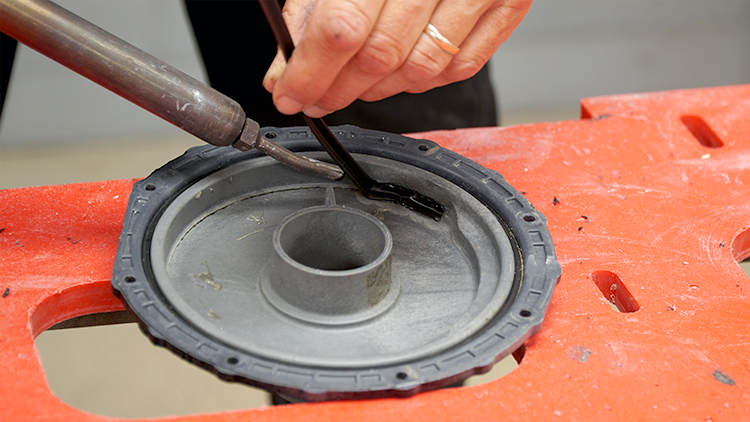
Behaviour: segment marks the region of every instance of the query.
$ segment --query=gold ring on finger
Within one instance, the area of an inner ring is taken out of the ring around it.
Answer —
[[[441,49],[450,54],[454,55],[460,51],[460,48],[454,44],[440,33],[436,27],[429,22],[424,31]]]

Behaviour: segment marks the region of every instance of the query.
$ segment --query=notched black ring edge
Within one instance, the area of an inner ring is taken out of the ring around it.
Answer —
[[[545,217],[536,211],[526,198],[506,182],[500,174],[446,149],[431,141],[349,126],[330,128],[350,152],[376,156],[402,162],[422,168],[448,180],[465,190],[492,210],[506,230],[510,240],[518,244],[517,256],[524,264],[521,269],[534,257],[534,275],[525,270],[516,276],[520,284],[515,298],[506,302],[493,320],[495,324],[503,323],[500,330],[513,325],[515,330],[503,339],[508,346],[500,353],[487,353],[475,357],[475,364],[468,368],[456,368],[444,362],[449,358],[475,349],[480,340],[500,332],[490,323],[483,331],[435,356],[409,363],[375,368],[383,381],[372,390],[361,385],[342,391],[339,385],[328,385],[315,376],[332,373],[356,376],[365,371],[336,371],[308,368],[314,382],[299,384],[299,380],[285,380],[277,374],[271,377],[274,383],[264,377],[250,373],[253,364],[266,363],[276,370],[289,366],[236,352],[209,338],[182,320],[173,312],[167,326],[152,326],[156,319],[172,309],[151,282],[148,242],[158,217],[177,195],[205,176],[235,163],[260,156],[256,151],[240,152],[231,148],[205,146],[190,148],[185,154],[171,161],[134,186],[119,243],[112,283],[141,321],[144,330],[155,344],[166,347],[186,359],[215,373],[224,380],[242,382],[275,392],[303,398],[309,401],[409,396],[419,392],[444,386],[477,373],[485,372],[488,367],[521,346],[529,336],[538,331],[561,272]],[[280,128],[262,128],[263,133],[275,132],[275,141],[296,152],[323,151],[306,127]],[[395,377],[406,365],[421,375],[418,380],[394,381]],[[204,336],[196,343],[190,344],[168,333],[175,326],[189,338]],[[440,366],[436,377],[424,373],[424,368],[431,365],[416,365],[422,361],[429,361]],[[521,219],[528,212],[540,217],[532,227]],[[119,283],[128,274],[137,278],[134,283]],[[531,317],[520,317],[520,310],[533,310]],[[237,357],[237,363],[227,364],[226,359],[229,355]],[[499,201],[511,205],[497,208],[491,205]],[[146,295],[147,300],[133,303],[138,295]],[[493,182],[504,194],[490,188],[488,182]],[[532,289],[537,280],[542,280],[542,288]],[[157,188],[147,192],[144,187],[151,183]],[[134,264],[128,269],[123,264],[129,259]],[[150,224],[139,224],[141,218],[147,218]],[[532,294],[536,297],[533,303],[526,303]],[[211,353],[202,352],[201,347],[215,352]],[[525,293],[527,301],[519,301]]]

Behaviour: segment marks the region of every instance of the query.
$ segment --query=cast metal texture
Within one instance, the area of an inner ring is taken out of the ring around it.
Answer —
[[[152,340],[230,380],[240,381],[292,397],[314,401],[321,400],[405,396],[451,384],[490,369],[493,364],[515,350],[539,328],[561,272],[544,216],[498,174],[429,141],[342,125],[332,131],[374,178],[391,180],[439,200],[447,212],[439,223],[394,204],[365,199],[348,180],[334,182],[289,169],[256,152],[206,146],[192,149],[134,185],[120,238],[112,283],[144,325]],[[268,293],[274,227],[291,214],[305,208],[332,204],[372,215],[386,225],[393,237],[391,270],[393,282],[372,310],[333,316],[315,312],[284,310]],[[262,133],[293,151],[320,159],[326,156],[307,128],[265,128]]]

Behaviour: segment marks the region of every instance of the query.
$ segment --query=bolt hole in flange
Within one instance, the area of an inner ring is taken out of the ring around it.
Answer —
[[[289,169],[255,151],[244,152],[210,147],[194,148],[136,185],[129,207],[139,206],[138,213],[127,212],[112,283],[158,342],[215,369],[225,379],[252,383],[288,397],[306,400],[346,399],[412,395],[427,388],[438,388],[487,369],[538,330],[561,272],[544,216],[498,174],[428,141],[347,126],[331,129],[373,178],[396,183],[436,199],[447,208],[441,221],[425,218],[396,204],[365,199],[348,180],[330,181]],[[308,130],[273,128],[275,140],[289,149],[319,160],[327,157]],[[158,179],[160,188],[152,193],[138,188]],[[408,385],[393,378],[398,373],[408,374]],[[138,281],[131,283],[117,281],[130,274]],[[215,356],[236,356],[234,365]]]

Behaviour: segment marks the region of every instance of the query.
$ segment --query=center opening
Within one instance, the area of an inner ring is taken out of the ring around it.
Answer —
[[[351,208],[332,206],[318,206],[304,209],[289,216],[281,222],[274,234],[274,252],[271,259],[268,279],[262,283],[265,298],[279,310],[298,319],[321,324],[347,324],[371,318],[385,311],[395,300],[399,292],[398,284],[394,287],[391,271],[392,236],[385,224],[366,212]]]
[[[321,207],[308,209],[288,220],[278,229],[278,244],[283,252],[292,260],[304,266],[319,270],[334,271],[343,271],[364,267],[374,262],[383,254],[387,244],[387,234],[381,223],[371,216],[360,211],[339,207]]]

